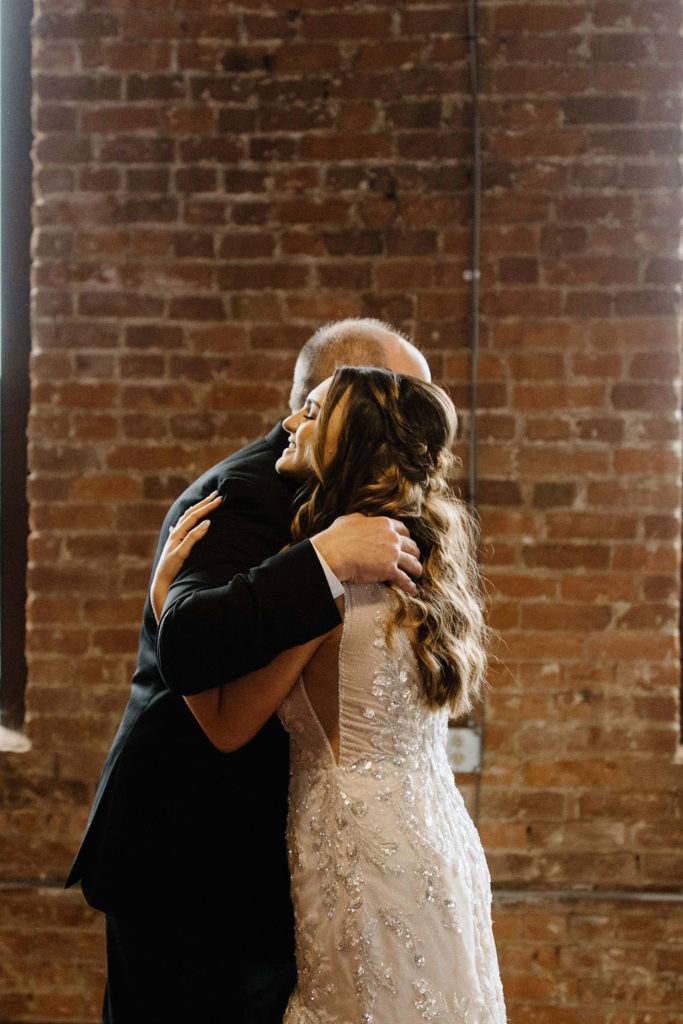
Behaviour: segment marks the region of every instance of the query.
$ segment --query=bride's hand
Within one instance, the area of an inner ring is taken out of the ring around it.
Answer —
[[[210,524],[210,520],[203,518],[221,504],[222,499],[215,491],[206,498],[188,508],[175,525],[171,528],[156,568],[150,591],[150,599],[155,618],[159,622],[165,601],[171,584],[196,542],[205,535]]]

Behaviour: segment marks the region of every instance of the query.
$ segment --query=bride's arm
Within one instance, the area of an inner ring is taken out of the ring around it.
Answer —
[[[305,644],[285,650],[266,666],[222,685],[184,698],[197,721],[212,743],[223,752],[233,752],[248,742],[272,715],[298,679],[304,667],[325,638],[325,634]],[[206,534],[210,522],[203,517],[220,505],[221,498],[211,494],[208,498],[190,507],[171,530],[159,560],[151,588],[151,601],[155,616],[159,620],[170,585],[195,543]]]
[[[222,752],[235,751],[252,739],[276,710],[298,679],[303,669],[326,636],[321,636],[304,645],[291,648],[281,653],[268,665],[215,688],[184,698],[197,721],[211,742]]]

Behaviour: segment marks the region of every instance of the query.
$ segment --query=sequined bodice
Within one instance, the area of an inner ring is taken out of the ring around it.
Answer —
[[[453,1024],[503,1024],[505,1016],[491,931],[489,878],[479,839],[454,783],[446,756],[447,709],[430,710],[423,699],[417,664],[405,631],[398,630],[389,645],[386,628],[395,600],[385,586],[373,584],[346,587],[344,626],[339,655],[339,757],[337,761],[300,680],[282,706],[279,714],[290,735],[291,765],[288,842],[296,925],[298,984],[285,1017],[285,1024],[386,1024],[431,1021]]]

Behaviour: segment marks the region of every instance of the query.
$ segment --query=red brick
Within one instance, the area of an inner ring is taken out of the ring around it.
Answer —
[[[175,354],[171,356],[168,365],[171,379],[178,382],[184,380],[199,383],[206,383],[211,381],[221,374],[232,362],[228,363],[221,359],[213,359],[200,355]]]
[[[561,312],[561,293],[555,289],[535,288],[527,289],[509,289],[485,295],[482,300],[482,309],[486,316],[506,317],[522,315],[525,310],[531,316],[551,317]]]
[[[596,515],[591,513],[565,512],[550,512],[546,517],[548,539],[557,539],[574,537],[584,539],[635,539],[638,532],[639,520],[633,515]]]
[[[37,111],[36,120],[36,127],[38,131],[48,133],[52,131],[57,132],[67,132],[74,133],[76,129],[76,112],[73,107],[62,104],[45,104]]]
[[[218,383],[214,386],[207,397],[206,405],[210,409],[227,409],[238,407],[257,409],[282,409],[283,401],[282,391],[271,385],[237,384]]]
[[[680,534],[680,519],[678,515],[649,515],[644,517],[645,537],[650,538],[676,540]]]
[[[597,348],[612,349],[623,351],[624,347],[641,349],[651,346],[658,350],[663,347],[673,351],[678,350],[675,329],[669,321],[653,319],[632,323],[616,320],[611,322],[592,325],[591,330],[591,339]]]
[[[282,239],[282,250],[284,255],[297,255],[324,256],[327,250],[339,256],[342,243],[337,240],[331,242],[328,250],[319,234],[304,230],[296,230],[285,233]]]
[[[300,132],[308,130],[311,126],[311,117],[310,112],[300,108],[273,106],[264,106],[259,113],[258,125],[261,131],[268,132]],[[318,108],[312,122],[317,130],[335,127],[335,119],[331,110],[323,108]],[[367,127],[372,127],[372,123]]]
[[[186,456],[184,450],[176,446],[166,446],[158,444],[153,446],[143,445],[119,445],[107,459],[107,469],[131,470],[139,470],[145,472],[152,470],[171,470],[178,465],[182,464]],[[139,496],[137,488],[134,497]]]
[[[117,133],[156,131],[159,127],[159,120],[158,113],[154,109],[137,106],[118,106],[104,105],[88,107],[82,111],[81,118],[82,129],[89,134],[100,133],[104,134]]]
[[[171,52],[168,42],[157,40],[124,41],[120,40],[104,41],[100,40],[96,42],[84,43],[80,49],[84,68],[104,66],[113,70],[125,72],[155,71],[169,67]]]
[[[258,288],[294,289],[305,287],[309,282],[309,270],[307,266],[288,263],[259,263],[253,262],[243,264],[233,263],[220,267],[217,272],[217,282],[220,290],[233,291]]]
[[[249,143],[249,156],[251,160],[271,163],[275,161],[280,162],[288,160],[295,160],[305,156],[301,150],[299,139],[291,136],[287,137],[283,134],[274,134],[266,136],[252,137]]]
[[[371,199],[364,202],[361,207],[361,215],[363,223],[370,228],[385,228],[393,224],[397,217],[399,212],[397,204],[394,200],[375,199]]]
[[[372,287],[372,264],[329,263],[321,263],[316,266],[317,276],[323,288],[345,288],[349,290],[364,290]]]
[[[608,658],[620,660],[630,660],[639,659],[645,661],[675,656],[676,648],[673,637],[664,635],[650,635],[639,632],[628,633],[624,632],[619,634],[613,633],[589,638],[590,657],[599,658]]]
[[[224,301],[219,297],[208,295],[204,296],[197,295],[195,296],[185,296],[172,299],[169,308],[169,314],[172,319],[195,321],[215,321],[225,319]]]
[[[160,318],[163,308],[163,300],[157,297],[117,291],[100,291],[98,292],[82,292],[78,298],[78,312],[85,316],[118,318],[125,317]]]
[[[643,352],[634,355],[630,363],[629,372],[632,378],[640,380],[664,380],[669,381],[677,377],[680,370],[680,358],[677,352]]]
[[[184,168],[179,168],[175,173],[175,181],[177,189],[181,192],[191,193],[206,192],[216,192],[218,183],[218,176],[216,170],[212,168],[196,167],[188,167]]]
[[[556,631],[562,629],[576,630],[578,632],[593,632],[597,630],[605,630],[612,620],[611,610],[605,606],[600,606],[573,604],[556,604],[549,606],[544,603],[527,604],[522,608],[521,623],[522,629],[537,630],[549,630]]]
[[[101,168],[84,167],[78,170],[78,180],[79,188],[85,192],[89,191],[110,193],[119,190],[121,178],[121,173],[118,168],[108,167]]]
[[[532,355],[523,354],[510,356],[510,366],[514,380],[539,380],[559,378],[564,375],[564,360],[562,355],[558,353],[536,353]]]
[[[269,206],[263,202],[238,201],[233,205],[230,212],[232,221],[236,224],[247,226],[261,226],[267,222],[269,214]]]
[[[633,316],[644,316],[673,315],[677,302],[675,289],[664,290],[643,289],[615,296],[615,310],[618,315]]]
[[[593,482],[588,485],[587,498],[590,505],[600,505],[629,508],[659,508],[663,505],[673,506],[677,505],[677,490],[676,485],[662,485],[658,480],[656,484],[651,483],[638,486],[623,484],[613,481],[607,482]]]
[[[585,574],[574,576],[566,576],[562,581],[561,586],[562,598],[571,601],[577,600],[590,601],[615,601],[632,602],[636,600],[637,592],[636,582],[631,575],[617,574],[613,572],[594,575]]]
[[[359,315],[359,298],[353,294],[345,295],[339,291],[327,294],[305,295],[293,296],[287,300],[287,310],[289,316],[298,319],[308,319],[318,323],[350,317]]]
[[[604,569],[608,567],[610,556],[610,549],[604,545],[568,544],[537,544],[539,545],[525,547],[523,553],[524,561],[527,566],[536,566],[545,568],[566,569]]]
[[[616,472],[654,474],[672,474],[676,472],[679,465],[679,459],[675,452],[663,450],[657,451],[640,449],[622,448],[616,452],[614,458]]]
[[[298,44],[279,49],[274,59],[274,69],[277,75],[288,74],[303,74],[309,72],[319,71],[326,73],[338,67],[340,62],[340,53],[338,45],[319,43],[321,44]]]
[[[208,107],[190,106],[176,106],[164,113],[164,121],[170,132],[181,134],[210,134],[214,126],[214,113]]]
[[[256,259],[269,256],[274,252],[275,240],[272,235],[262,232],[248,232],[230,231],[223,239],[219,254],[223,258],[248,259],[252,258]]]
[[[275,191],[299,193],[307,189],[314,189],[318,187],[320,180],[320,169],[314,166],[303,165],[299,166],[294,165],[278,171],[275,175]]]
[[[188,138],[181,140],[179,148],[182,161],[188,164],[204,161],[216,161],[222,163],[231,163],[238,160],[242,154],[239,146],[233,138],[209,136],[204,137],[200,136],[198,139]]]
[[[60,406],[75,409],[102,409],[111,407],[118,396],[118,385],[111,383],[104,383],[98,384],[92,383],[79,383],[71,382],[60,387],[58,391]]]
[[[648,264],[645,276],[645,282],[650,283],[666,285],[666,284],[675,285],[680,282],[681,276],[681,264],[679,260],[661,258],[663,259],[652,259]]]
[[[206,440],[212,438],[216,433],[214,419],[208,414],[198,414],[194,415],[185,414],[173,418],[170,423],[170,430],[173,437],[180,440]]]
[[[139,494],[139,487],[129,476],[98,475],[78,478],[74,480],[71,486],[71,496],[78,501],[100,500],[113,501],[127,501],[134,500]]]
[[[36,76],[35,86],[38,97],[43,100],[81,101],[86,100],[90,102],[94,100],[119,100],[121,93],[121,79],[116,75],[108,74],[106,72],[98,75],[78,74],[40,74]]]
[[[608,462],[607,453],[602,451],[568,451],[555,447],[545,446],[541,448],[527,448],[519,454],[519,466],[522,473],[533,477],[550,475],[556,477],[561,466],[561,476],[572,476],[576,477],[592,473],[602,475],[608,472]]]
[[[676,547],[671,545],[661,545],[653,550],[631,544],[627,546],[615,548],[612,557],[614,568],[618,570],[633,570],[648,573],[659,573],[670,572],[675,569],[676,557]]]
[[[183,334],[181,327],[149,325],[139,326],[130,324],[126,329],[126,344],[136,349],[159,347],[164,349],[177,348],[182,344]]]
[[[232,313],[235,318],[244,320],[267,321],[278,321],[282,319],[282,308],[277,296],[270,294],[255,294],[236,295],[232,301]]]
[[[614,417],[594,417],[585,419],[580,419],[577,423],[580,438],[587,441],[600,441],[617,444],[623,440],[624,434],[624,422]]]
[[[226,323],[219,326],[193,326],[187,331],[193,350],[197,352],[212,352],[225,353],[230,351],[239,350],[246,346],[248,334],[244,325],[236,323]]]
[[[116,215],[116,221],[120,223],[153,222],[166,223],[176,221],[178,213],[178,203],[176,199],[163,196],[159,198],[129,199],[117,206]],[[155,159],[151,155],[148,159]]]
[[[390,136],[376,133],[368,134],[349,134],[340,135],[318,135],[308,134],[303,138],[301,148],[301,156],[303,160],[318,161],[330,161],[354,159],[361,160],[384,158],[390,158],[393,154],[392,140]]]
[[[422,228],[428,226],[440,226],[453,219],[456,215],[458,208],[455,200],[449,197],[436,196],[432,198],[414,197],[401,200],[397,206],[404,224]]]
[[[649,602],[642,605],[634,604],[622,615],[617,619],[616,624],[618,628],[655,631],[667,625],[672,625],[675,620],[674,609],[669,605],[657,604]]]
[[[61,445],[56,450],[51,444],[46,446],[33,442],[30,447],[29,454],[31,468],[37,472],[73,473],[82,472],[92,467],[94,461],[90,452],[82,446]]]
[[[372,38],[389,36],[391,29],[391,12],[378,10],[366,13],[307,13],[302,17],[301,24],[302,35],[306,38],[319,39],[349,39]]]
[[[133,386],[129,385],[122,388],[121,395],[121,404],[124,409],[146,410],[167,409],[165,410],[189,409],[193,407],[191,389],[185,385],[170,384],[148,384],[141,386]]]
[[[341,105],[337,119],[337,125],[340,131],[347,132],[365,132],[373,128],[378,122],[378,112],[374,103],[346,102]]]
[[[255,39],[278,39],[286,38],[295,32],[294,24],[296,20],[291,13],[281,14],[268,12],[263,14],[247,14],[243,15],[243,21],[248,37]],[[231,35],[237,35],[237,29]]]

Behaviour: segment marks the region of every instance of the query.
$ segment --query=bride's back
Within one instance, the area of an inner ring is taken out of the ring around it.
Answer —
[[[419,745],[423,743],[425,718],[433,718],[423,699],[418,667],[412,649],[414,630],[404,625],[396,631],[390,643],[387,638],[387,625],[396,601],[389,589],[381,584],[347,586],[345,594],[344,623],[327,637],[305,669],[303,679],[308,700],[326,736],[336,761],[349,765],[358,759],[383,753],[396,758],[398,744],[403,751],[412,736]]]

